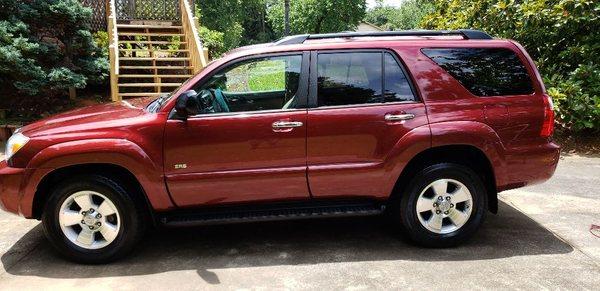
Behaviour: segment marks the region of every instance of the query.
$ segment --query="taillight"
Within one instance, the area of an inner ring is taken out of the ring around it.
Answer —
[[[543,101],[544,99],[544,118],[540,135],[546,138],[552,136],[554,129],[554,117],[553,104],[550,96],[544,94]]]

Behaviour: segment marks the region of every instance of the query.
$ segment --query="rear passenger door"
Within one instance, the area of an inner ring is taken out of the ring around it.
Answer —
[[[418,99],[409,77],[400,60],[394,52],[385,50],[346,50],[344,51],[317,51],[311,53],[311,76],[307,125],[307,155],[309,187],[313,198],[362,196],[367,197],[385,197],[390,194],[387,189],[386,161],[397,142],[412,129],[427,124],[425,105]]]

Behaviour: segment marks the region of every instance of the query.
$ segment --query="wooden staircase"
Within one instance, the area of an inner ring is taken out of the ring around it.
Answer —
[[[135,97],[157,96],[163,93],[171,92],[183,82],[206,66],[207,61],[207,51],[203,49],[197,32],[197,19],[192,16],[190,4],[186,0],[180,0],[181,21],[146,21],[138,20],[118,21],[114,15],[114,6],[109,7],[109,36],[111,41],[110,50],[111,74],[111,96],[114,101]],[[108,5],[114,5],[114,0],[110,0]]]
[[[120,60],[119,65],[120,73],[118,77],[118,95],[123,98],[142,96],[155,96],[172,90],[192,75],[192,68],[190,64],[189,50],[186,48],[185,35],[182,31],[182,26],[169,23],[157,23],[153,24],[117,24]]]

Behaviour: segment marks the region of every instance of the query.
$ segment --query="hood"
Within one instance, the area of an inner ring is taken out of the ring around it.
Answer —
[[[41,120],[28,125],[20,129],[20,132],[29,137],[33,137],[43,135],[95,129],[106,127],[113,127],[123,123],[118,121],[137,117],[146,114],[144,108],[153,98],[137,98],[119,102],[89,106],[58,114]]]

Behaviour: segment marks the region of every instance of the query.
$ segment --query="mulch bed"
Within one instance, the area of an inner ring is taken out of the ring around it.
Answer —
[[[561,146],[561,150],[563,154],[574,155],[579,155],[596,156],[600,157],[600,133],[585,135],[577,135],[571,134],[565,131],[557,130],[554,135],[554,141]]]

